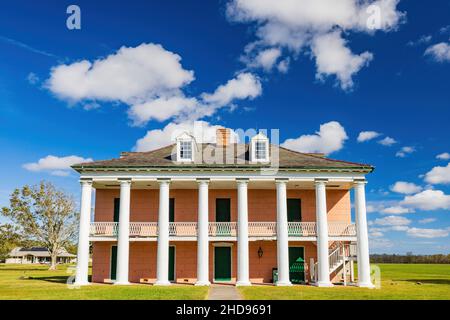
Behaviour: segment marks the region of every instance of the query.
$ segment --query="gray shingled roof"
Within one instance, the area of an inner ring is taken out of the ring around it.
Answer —
[[[79,172],[95,170],[120,169],[137,169],[144,168],[149,169],[153,168],[157,169],[199,169],[203,168],[212,169],[249,169],[270,167],[270,164],[257,164],[249,162],[249,148],[248,144],[231,144],[225,148],[211,144],[197,144],[195,155],[194,163],[181,163],[171,160],[176,158],[175,144],[162,148],[146,152],[124,152],[120,158],[78,164],[71,167]],[[370,172],[374,169],[371,165],[338,160],[330,159],[318,154],[312,154],[296,152],[276,145],[271,145],[271,159],[273,159],[272,154],[279,153],[279,163],[278,168],[282,169],[325,170],[336,169],[334,170],[359,171],[365,171]],[[223,155],[228,152],[232,161],[218,163],[214,163],[214,160],[217,155]],[[203,155],[203,161],[198,161]]]

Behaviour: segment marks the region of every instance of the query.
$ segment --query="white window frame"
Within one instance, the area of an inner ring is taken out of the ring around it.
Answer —
[[[177,161],[180,162],[193,162],[194,160],[195,150],[194,139],[188,135],[186,135],[188,134],[184,135],[178,139],[177,140]],[[181,145],[185,143],[190,143],[191,149],[191,157],[189,158],[182,158],[181,155]]]
[[[261,163],[265,163],[269,162],[269,142],[268,138],[261,134],[259,134],[251,139],[251,162]],[[257,158],[257,152],[256,147],[257,143],[263,143],[265,146],[265,157],[263,158]]]

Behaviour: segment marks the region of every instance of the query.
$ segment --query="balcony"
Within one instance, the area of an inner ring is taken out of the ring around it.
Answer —
[[[158,226],[157,222],[130,222],[130,240],[135,241],[155,241],[158,234]],[[222,240],[235,241],[237,236],[237,222],[209,222],[209,232],[210,240]],[[288,231],[290,240],[316,240],[316,222],[288,222]],[[169,225],[169,237],[173,240],[188,240],[195,241],[197,234],[197,222],[171,222]],[[92,241],[113,240],[117,237],[118,229],[118,222],[93,222],[90,227],[90,236]],[[276,240],[276,222],[249,222],[249,240]],[[328,222],[330,240],[355,240],[356,234],[355,225],[341,222]]]

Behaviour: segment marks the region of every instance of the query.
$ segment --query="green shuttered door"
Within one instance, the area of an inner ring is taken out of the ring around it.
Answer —
[[[175,281],[175,248],[174,246],[170,246],[169,249],[169,281]]]
[[[303,283],[305,278],[304,271],[304,248],[302,247],[289,247],[289,261],[290,281],[293,283]]]
[[[214,250],[214,281],[231,281],[231,247],[215,247]]]
[[[110,271],[110,279],[112,280],[116,280],[117,261],[117,246],[112,246],[111,248],[111,252]]]

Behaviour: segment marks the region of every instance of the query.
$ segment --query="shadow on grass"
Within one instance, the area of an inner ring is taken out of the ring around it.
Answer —
[[[446,285],[450,285],[450,279],[406,279],[405,281],[417,283],[426,284],[433,284]]]
[[[50,282],[55,283],[66,283],[69,276],[47,276],[43,277],[30,277],[25,280],[33,280]]]

